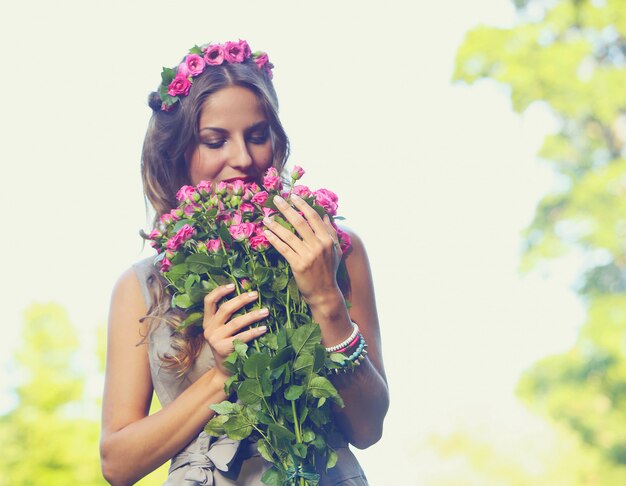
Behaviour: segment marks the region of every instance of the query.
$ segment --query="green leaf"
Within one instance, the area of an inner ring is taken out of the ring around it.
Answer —
[[[334,363],[338,363],[338,364],[343,362],[346,360],[346,356],[344,354],[335,352],[330,354],[330,358]]]
[[[180,330],[197,323],[203,319],[203,313],[201,312],[194,312],[190,314],[189,314],[187,318],[185,318],[177,328],[177,330]]]
[[[275,438],[279,441],[293,441],[296,437],[294,433],[289,430],[285,427],[279,424],[269,424],[268,427],[268,432]]]
[[[224,423],[224,430],[228,437],[234,440],[242,440],[246,438],[251,434],[252,430],[252,426],[244,416],[240,415],[230,416],[227,422]]]
[[[301,458],[306,458],[307,456],[307,445],[305,444],[299,443],[301,444],[294,444],[293,446],[293,450],[296,456],[300,457]]]
[[[321,408],[326,402],[326,397],[320,397],[318,401],[317,408]]]
[[[291,343],[297,357],[298,356],[303,353],[312,353],[316,344],[319,344],[321,340],[321,332],[318,324],[307,324],[295,330],[291,339]]]
[[[263,394],[260,383],[256,380],[252,379],[246,379],[239,385],[238,392],[238,396],[241,401],[244,405],[251,405],[258,402],[263,398]]]
[[[224,243],[228,246],[232,246],[233,239],[229,232],[227,226],[223,225],[219,227],[219,236]]]
[[[176,75],[176,70],[171,68],[164,67],[161,74],[162,79],[162,83],[167,86],[168,85],[169,85]]]
[[[206,254],[202,253],[196,253],[198,254],[193,254],[186,258],[186,262],[190,270],[191,271],[197,273],[207,273],[211,265],[212,260],[210,256]]]
[[[233,340],[233,344],[235,351],[238,355],[244,359],[246,359],[247,355],[248,345],[242,341],[238,339],[234,339],[236,340]]]
[[[231,414],[241,412],[242,408],[240,404],[228,401],[224,401],[219,403],[208,406],[217,413],[221,415],[227,414]]]
[[[310,395],[316,398],[326,398],[338,396],[338,392],[332,384],[327,378],[320,376],[315,376],[310,380],[309,384],[308,391]]]
[[[229,419],[229,415],[217,415],[208,422],[204,428],[205,432],[210,435],[219,437],[225,433],[224,425]]]
[[[285,390],[284,395],[285,399],[290,401],[297,400],[302,394],[305,390],[305,387],[300,385],[291,385]]]
[[[269,444],[263,439],[261,439],[257,441],[257,448],[260,454],[263,458],[269,462],[274,463],[275,461],[274,457],[272,455]]]
[[[327,470],[334,467],[336,465],[338,458],[338,456],[335,450],[329,448],[327,452],[327,456],[326,467]]]
[[[311,429],[305,429],[302,434],[302,440],[306,443],[312,442],[315,439],[316,435]]]
[[[323,368],[326,358],[327,352],[324,346],[317,344],[314,349],[314,360],[313,373],[317,373]]]
[[[271,360],[269,367],[271,369],[275,369],[282,365],[288,361],[289,361],[292,355],[293,349],[290,345],[280,350]]]
[[[299,291],[295,278],[292,277],[289,281],[288,286],[289,291],[292,301],[297,304],[300,304],[301,299]]]
[[[280,473],[276,467],[272,466],[262,475],[261,480],[263,484],[270,486],[282,486],[284,479],[284,475]]]
[[[253,354],[245,361],[244,366],[244,373],[250,378],[258,378],[267,368],[271,360],[270,356],[262,352]]]
[[[184,293],[185,294],[178,294],[174,296],[172,300],[172,304],[176,307],[183,309],[186,309],[190,307],[193,303],[188,294]]]
[[[295,361],[293,367],[293,372],[297,375],[303,375],[307,376],[312,373],[314,362],[314,356],[306,354],[298,357]]]
[[[279,275],[275,277],[272,283],[272,290],[276,292],[280,292],[284,290],[286,287],[289,281],[289,276],[285,273],[280,273]]]
[[[189,51],[190,54],[196,54],[202,56],[203,54],[202,50],[199,46],[195,45]]]

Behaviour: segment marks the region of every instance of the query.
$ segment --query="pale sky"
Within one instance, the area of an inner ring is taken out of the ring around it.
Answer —
[[[509,424],[509,434],[524,429],[531,420],[512,394],[520,373],[540,357],[571,347],[584,310],[569,288],[576,274],[576,260],[565,261],[551,275],[518,276],[520,232],[529,222],[539,198],[554,184],[550,171],[534,159],[544,135],[555,127],[540,106],[521,116],[512,113],[506,91],[488,82],[471,87],[450,84],[455,53],[467,29],[480,23],[507,25],[515,19],[509,0],[487,0],[295,2],[284,1],[194,2],[154,2],[35,1],[15,3],[0,22],[1,60],[6,72],[1,81],[4,176],[0,184],[0,198],[6,223],[2,230],[4,338],[0,343],[0,411],[13,403],[5,390],[17,381],[8,360],[18,340],[21,313],[30,302],[56,301],[67,308],[84,341],[84,366],[93,367],[91,343],[94,329],[105,322],[111,288],[121,272],[144,254],[138,232],[146,223],[139,174],[139,156],[148,118],[147,94],[159,85],[161,66],[174,66],[193,44],[247,38],[253,50],[266,50],[275,66],[274,78],[281,105],[281,118],[293,145],[290,163],[305,167],[307,185],[328,187],[340,195],[340,213],[366,243],[374,276],[392,404],[382,442],[358,454],[372,484],[384,484],[389,474],[417,485],[438,467],[423,452],[422,443],[431,433],[451,430],[458,424]]]

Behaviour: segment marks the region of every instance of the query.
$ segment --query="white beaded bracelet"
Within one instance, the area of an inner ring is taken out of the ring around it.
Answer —
[[[327,347],[326,350],[328,352],[334,352],[349,345],[352,342],[359,332],[359,328],[357,324],[352,321],[351,321],[353,328],[353,330],[350,336],[344,341],[336,345],[331,347]]]

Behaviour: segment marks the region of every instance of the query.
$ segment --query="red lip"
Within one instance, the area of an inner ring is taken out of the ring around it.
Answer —
[[[228,178],[230,179],[225,179],[221,182],[231,183],[237,180],[240,180],[245,183],[250,183],[255,181],[254,177],[248,176],[237,176],[239,177]]]

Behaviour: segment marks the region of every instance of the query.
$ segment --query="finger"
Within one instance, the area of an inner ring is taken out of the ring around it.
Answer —
[[[235,289],[235,284],[228,284],[217,287],[213,290],[204,297],[204,311],[205,319],[212,317],[216,313],[218,304],[219,301],[230,293]]]
[[[293,268],[295,263],[298,256],[291,247],[284,242],[284,241],[271,231],[266,229],[263,232],[266,237],[270,243],[287,261]]]
[[[324,224],[328,233],[330,237],[333,241],[333,245],[340,256],[342,256],[343,252],[341,249],[341,245],[339,241],[339,237],[335,227],[334,227],[332,222],[330,221],[330,217],[326,214],[323,219]]]
[[[246,343],[262,335],[267,332],[267,326],[261,326],[249,329],[234,336],[233,335],[233,340],[238,339]]]
[[[322,236],[327,232],[324,224],[318,213],[305,201],[302,198],[295,194],[291,194],[290,198],[294,204],[304,215],[308,224],[317,237]]]
[[[230,335],[232,335],[238,332],[256,322],[260,321],[265,318],[269,315],[269,309],[265,308],[260,309],[256,309],[243,315],[237,317],[228,322],[224,327]]]
[[[307,250],[307,247],[299,237],[277,222],[270,218],[266,217],[263,220],[264,225],[278,238],[292,249],[294,253],[301,254],[306,254]]]
[[[244,306],[253,302],[258,298],[258,291],[252,291],[244,293],[232,298],[220,305],[215,315],[218,322],[225,323],[229,320],[232,314],[244,307]]]
[[[256,322],[258,322],[264,319],[269,315],[269,311],[266,307],[262,309],[256,309],[245,314],[236,317],[225,324],[217,327],[215,329],[212,333],[212,337],[216,343],[225,340],[230,342],[235,335],[245,328]]]
[[[276,206],[290,223],[293,225],[297,232],[305,241],[314,237],[314,233],[309,224],[307,219],[304,218],[283,199],[278,196],[274,196],[274,202]]]

